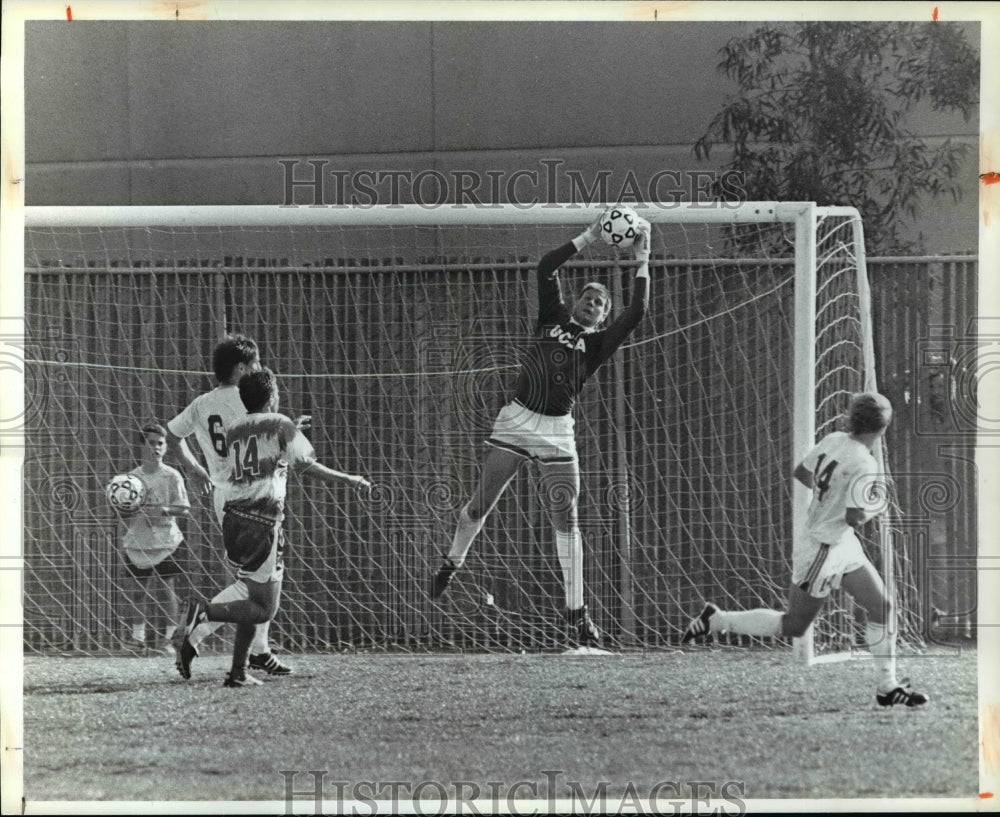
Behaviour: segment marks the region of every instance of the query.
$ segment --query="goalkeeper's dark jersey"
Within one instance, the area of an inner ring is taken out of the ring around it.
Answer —
[[[644,278],[635,278],[630,304],[617,319],[603,330],[588,332],[571,318],[571,313],[563,301],[557,268],[577,252],[573,242],[568,243],[548,253],[540,260],[537,270],[539,306],[538,323],[520,371],[514,399],[532,411],[547,415],[565,415],[570,413],[585,382],[614,352],[637,325],[644,314],[648,303],[648,281]]]

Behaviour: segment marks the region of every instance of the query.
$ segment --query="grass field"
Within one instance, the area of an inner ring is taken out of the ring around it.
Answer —
[[[977,664],[975,650],[938,648],[935,655],[902,656],[900,669],[933,697],[924,710],[880,709],[874,702],[873,667],[867,659],[800,669],[787,652],[699,647],[688,651],[585,656],[539,655],[290,655],[296,674],[250,689],[222,688],[226,656],[198,658],[191,682],[180,681],[169,658],[94,658],[26,657],[24,671],[24,788],[28,805],[40,801],[283,801],[288,770],[295,791],[315,789],[313,771],[326,771],[324,796],[336,801],[335,781],[346,781],[342,796],[374,799],[377,789],[355,787],[361,780],[379,784],[386,799],[397,781],[404,797],[423,781],[418,797],[475,796],[528,799],[587,797],[576,809],[620,811],[623,796],[646,798],[658,782],[673,782],[679,789],[659,789],[660,811],[697,781],[707,784],[724,813],[738,813],[735,801],[796,798],[974,798],[978,792]],[[307,796],[298,808],[316,809]],[[595,800],[603,785],[607,800]]]

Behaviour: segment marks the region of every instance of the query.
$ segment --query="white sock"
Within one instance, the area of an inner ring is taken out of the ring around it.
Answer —
[[[249,599],[249,591],[245,583],[241,581],[237,581],[226,587],[211,599],[211,603],[219,603]],[[201,642],[226,622],[204,621],[195,627],[188,639],[196,651]]]
[[[868,622],[865,631],[867,644],[872,654],[878,678],[878,687],[881,692],[887,692],[899,685],[896,676],[895,648],[896,636],[885,624],[875,624]]]
[[[718,632],[727,631],[733,633],[761,637],[776,636],[781,635],[783,612],[761,608],[756,610],[729,612],[720,610],[711,616],[710,623],[712,632]]]
[[[250,653],[252,655],[270,653],[269,640],[269,629],[270,621],[256,626],[253,641],[251,642]]]
[[[459,511],[457,527],[453,538],[453,542],[447,558],[458,567],[463,565],[474,538],[481,531],[486,517],[476,520],[471,520],[467,512],[468,504]]]
[[[581,608],[584,604],[583,595],[583,551],[580,531],[577,529],[570,532],[555,531],[557,556],[562,569],[567,609],[574,610]]]
[[[145,641],[146,626],[145,623],[132,624],[132,639],[138,641]]]

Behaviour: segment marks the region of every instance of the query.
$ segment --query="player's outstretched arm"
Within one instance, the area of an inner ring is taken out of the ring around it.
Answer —
[[[302,472],[329,484],[346,484],[352,486],[363,497],[367,497],[371,492],[373,484],[369,479],[363,476],[349,474],[332,469],[318,462],[314,461],[302,469]]]
[[[638,225],[639,237],[635,243],[635,257],[638,262],[631,299],[628,305],[608,327],[599,333],[599,344],[593,357],[589,359],[588,364],[593,371],[610,357],[627,337],[639,324],[646,312],[649,301],[650,279],[648,263],[650,255],[651,231],[649,222],[641,218]]]

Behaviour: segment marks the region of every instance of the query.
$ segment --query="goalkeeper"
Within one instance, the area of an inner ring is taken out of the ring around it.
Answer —
[[[567,619],[575,646],[598,647],[601,637],[584,604],[583,571],[583,544],[576,520],[580,480],[572,410],[586,380],[613,354],[641,320],[648,306],[649,278],[650,224],[640,219],[640,234],[634,246],[637,268],[630,303],[610,325],[600,330],[612,307],[609,290],[601,283],[587,283],[571,308],[564,302],[559,279],[559,267],[600,237],[600,219],[574,239],[542,256],[537,269],[539,309],[536,329],[528,347],[512,399],[500,411],[491,434],[479,482],[470,500],[460,511],[451,547],[431,583],[430,596],[437,599],[446,589],[454,574],[464,563],[474,537],[481,531],[486,517],[523,463],[530,461],[539,466],[541,496],[552,523],[558,560],[562,571]]]

